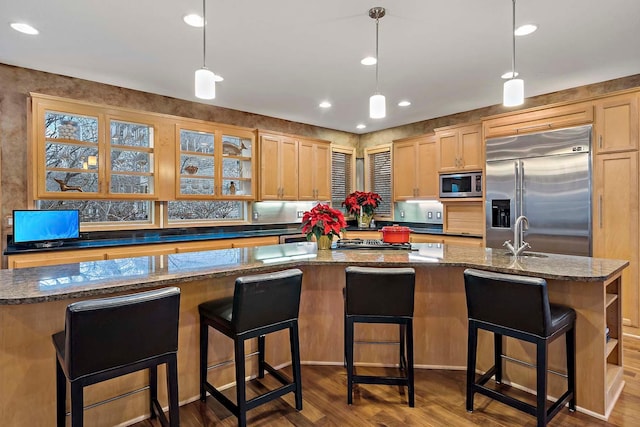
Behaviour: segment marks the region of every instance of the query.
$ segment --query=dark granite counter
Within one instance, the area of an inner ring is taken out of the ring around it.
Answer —
[[[304,242],[279,245],[174,254],[158,256],[130,258],[11,270],[0,270],[0,305],[37,303],[71,298],[86,297],[166,285],[186,283],[195,280],[254,273],[281,268],[289,268],[304,265],[337,265],[443,267],[466,267],[552,279],[585,282],[604,281],[620,272],[628,265],[627,261],[549,254],[532,253],[528,256],[514,257],[506,254],[503,249],[478,248],[438,244],[412,244],[414,250],[317,250],[315,243]]]

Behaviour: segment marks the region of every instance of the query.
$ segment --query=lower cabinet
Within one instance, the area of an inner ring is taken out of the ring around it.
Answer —
[[[451,236],[444,236],[444,243],[450,245],[464,246],[479,247],[483,247],[483,239],[478,237]]]

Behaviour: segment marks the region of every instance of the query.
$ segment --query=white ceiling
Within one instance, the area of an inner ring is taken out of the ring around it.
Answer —
[[[350,132],[363,133],[501,103],[503,81],[499,76],[511,68],[511,0],[207,0],[207,66],[226,79],[217,85],[217,98],[206,103]],[[202,29],[187,26],[181,19],[187,13],[201,13],[202,0],[0,0],[0,62],[203,103],[194,96],[194,71],[202,66]],[[516,14],[517,24],[538,23],[539,31],[529,36],[517,38],[517,70],[525,81],[525,97],[640,73],[640,0],[518,0]],[[387,8],[387,15],[380,20],[379,89],[387,98],[387,118],[375,120],[368,118],[368,98],[375,90],[375,67],[362,66],[359,59],[375,53],[375,21],[368,17],[368,10],[376,5]],[[29,36],[10,29],[9,22],[24,21],[40,29],[40,36]],[[317,107],[325,99],[334,105],[329,111]],[[398,100],[410,99],[411,107],[397,107]],[[364,130],[356,130],[358,122],[368,125]]]

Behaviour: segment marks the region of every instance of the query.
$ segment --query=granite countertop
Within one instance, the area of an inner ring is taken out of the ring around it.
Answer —
[[[208,278],[258,273],[275,269],[311,265],[413,266],[417,268],[446,267],[467,267],[493,271],[562,280],[587,282],[604,281],[620,272],[628,265],[627,261],[549,254],[535,254],[517,258],[507,255],[503,249],[478,248],[441,244],[412,244],[412,250],[359,249],[355,250],[317,250],[315,243],[302,242],[267,246],[120,259],[11,270],[0,270],[0,305],[36,303],[71,298],[87,297],[173,284],[180,284]]]

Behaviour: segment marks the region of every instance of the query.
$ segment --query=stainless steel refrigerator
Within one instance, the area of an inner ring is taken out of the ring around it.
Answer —
[[[486,202],[486,246],[500,248],[506,240],[513,240],[513,225],[518,216],[525,215],[529,221],[529,228],[524,233],[524,240],[531,245],[530,251],[590,256],[592,252],[591,246],[591,162],[590,153],[592,129],[591,125],[524,135],[489,139],[486,142],[486,176],[485,180]]]

